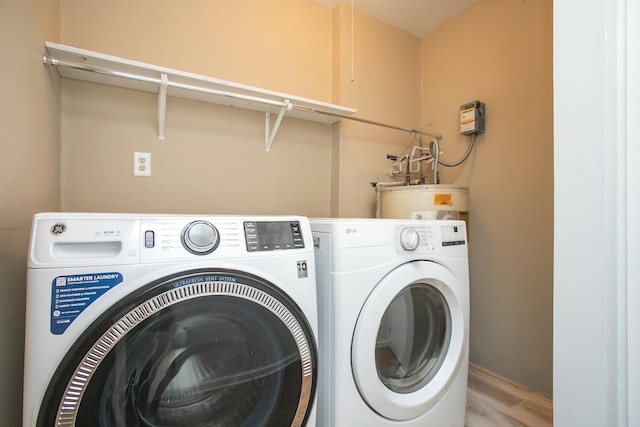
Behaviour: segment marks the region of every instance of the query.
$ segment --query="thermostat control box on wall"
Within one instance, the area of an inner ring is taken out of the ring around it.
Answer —
[[[477,100],[460,106],[460,134],[469,135],[485,132],[485,104]]]

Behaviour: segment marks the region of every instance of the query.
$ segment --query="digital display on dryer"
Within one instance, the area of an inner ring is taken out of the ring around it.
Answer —
[[[442,233],[442,246],[447,246],[466,245],[466,232],[464,226],[456,225],[457,226],[450,225],[441,227]]]
[[[244,225],[247,249],[249,252],[260,251],[264,251],[305,248],[299,221],[246,221]]]

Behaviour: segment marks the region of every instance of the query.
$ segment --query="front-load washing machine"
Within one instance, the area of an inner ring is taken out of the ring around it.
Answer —
[[[469,292],[468,256],[465,223],[461,221],[431,221],[376,219],[311,219],[311,225],[316,251],[317,284],[319,295],[319,327],[320,369],[318,425],[335,427],[346,426],[460,427],[464,426],[468,370]]]
[[[23,426],[247,426],[316,426],[317,320],[314,256],[311,232],[307,218],[294,216],[186,216],[52,213],[36,215],[33,220],[27,271],[27,303]]]

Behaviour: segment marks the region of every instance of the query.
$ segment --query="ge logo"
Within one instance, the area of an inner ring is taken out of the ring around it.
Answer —
[[[57,223],[53,225],[50,230],[52,234],[57,235],[59,235],[65,232],[67,227],[66,226],[64,223]]]

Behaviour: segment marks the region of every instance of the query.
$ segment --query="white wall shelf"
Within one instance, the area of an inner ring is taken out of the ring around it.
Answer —
[[[269,151],[284,116],[329,124],[356,113],[355,109],[222,80],[144,63],[49,42],[45,42],[46,54],[43,58],[44,64],[56,67],[62,77],[144,91],[158,94],[158,135],[160,140],[164,140],[167,96],[172,96],[261,112],[265,112],[265,150]],[[277,114],[275,122],[271,125],[271,114]]]

